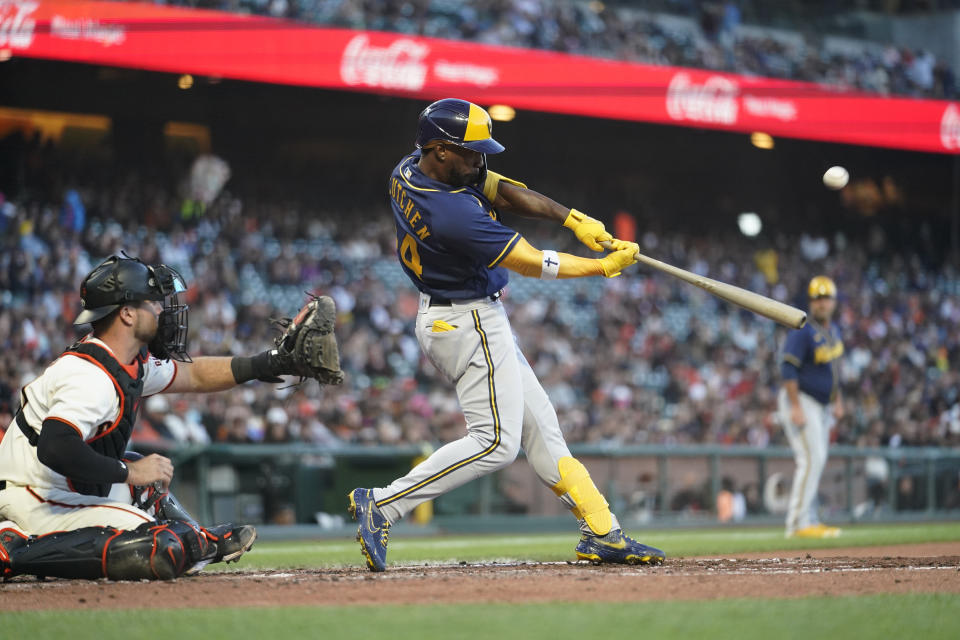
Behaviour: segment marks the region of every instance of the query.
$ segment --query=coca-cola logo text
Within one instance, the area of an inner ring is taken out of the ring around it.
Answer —
[[[0,2],[0,47],[8,47],[22,49],[29,47],[33,41],[35,26],[35,20],[30,17],[40,4],[36,2]]]
[[[667,89],[666,98],[666,106],[668,114],[672,119],[680,121],[685,120],[697,122],[714,123],[729,125],[736,124],[738,113],[738,85],[731,80],[721,76],[711,76],[701,85],[693,83],[688,73],[680,72],[673,76]]]
[[[354,86],[361,85],[380,88],[416,91],[421,90],[425,84],[428,68],[423,62],[430,50],[428,46],[408,38],[399,38],[386,47],[379,47],[370,44],[368,35],[362,34],[354,37],[345,47],[340,67],[341,78],[346,84]]]

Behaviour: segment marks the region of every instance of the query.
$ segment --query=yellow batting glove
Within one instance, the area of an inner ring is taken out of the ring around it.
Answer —
[[[627,249],[632,249],[638,255],[640,252],[639,244],[614,238],[609,241],[611,251],[617,251]]]
[[[572,230],[578,239],[580,241],[589,248],[594,251],[599,252],[604,251],[598,242],[609,241],[613,239],[611,234],[607,232],[602,222],[592,218],[581,212],[575,209],[572,209],[562,225]]]
[[[599,259],[605,277],[611,278],[619,275],[622,269],[637,262],[636,257],[637,251],[632,247],[628,247],[610,253],[604,257]]]

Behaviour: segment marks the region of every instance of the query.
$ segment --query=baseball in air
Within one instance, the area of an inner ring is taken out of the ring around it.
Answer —
[[[823,174],[823,182],[826,187],[832,190],[839,190],[846,186],[849,180],[849,173],[844,167],[838,166],[832,166]]]

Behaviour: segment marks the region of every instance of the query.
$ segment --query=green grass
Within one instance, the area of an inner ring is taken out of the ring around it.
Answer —
[[[391,640],[447,638],[600,639],[699,638],[745,640],[835,638],[921,638],[925,640],[952,639],[960,636],[960,596],[939,594],[890,596],[810,598],[791,600],[749,600],[739,599],[693,602],[507,604],[354,607],[329,608],[313,607],[263,609],[76,611],[5,613],[1,619],[5,638],[68,638],[75,640],[140,637],[184,640],[230,638],[357,638],[382,637]]]
[[[663,549],[669,557],[730,554],[739,552],[795,550],[953,541],[960,540],[960,522],[945,523],[920,523],[905,525],[861,525],[845,527],[841,538],[825,540],[783,539],[783,528],[733,528],[702,530],[644,531],[635,536],[643,542]],[[573,549],[578,537],[575,531],[568,534],[535,534],[484,536],[449,536],[425,538],[406,538],[394,534],[389,545],[389,560],[391,564],[472,562],[498,560],[557,561],[574,559]],[[352,539],[328,541],[260,542],[237,564],[213,566],[207,569],[238,570],[256,568],[311,568],[357,566],[362,562],[358,546]]]

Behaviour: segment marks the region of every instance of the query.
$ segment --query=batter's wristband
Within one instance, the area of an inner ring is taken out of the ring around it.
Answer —
[[[271,376],[275,375],[270,364],[270,351],[265,351],[254,356],[246,357],[236,356],[231,361],[231,370],[237,384],[241,384],[251,380],[258,379],[265,376]]]
[[[560,266],[560,259],[556,251],[550,250],[544,250],[541,265],[541,270],[540,279],[549,280],[556,279],[558,275]]]

